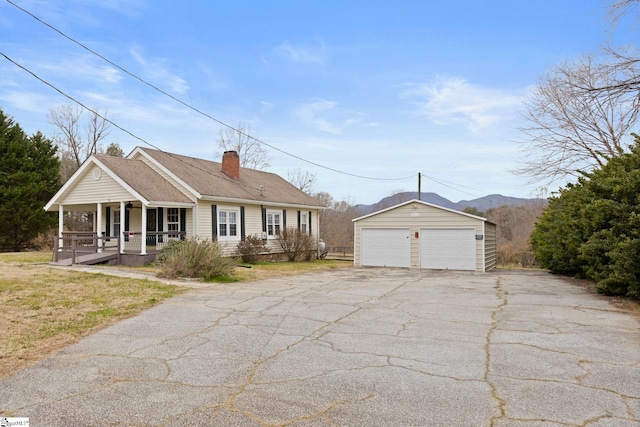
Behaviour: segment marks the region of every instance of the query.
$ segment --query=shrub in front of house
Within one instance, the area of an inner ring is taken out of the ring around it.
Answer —
[[[238,243],[237,247],[237,251],[241,258],[244,263],[254,264],[257,263],[260,254],[268,251],[265,241],[261,237],[250,235],[246,236],[244,240]]]
[[[300,230],[294,227],[290,227],[282,230],[276,239],[276,243],[286,257],[291,262],[304,260],[308,261],[311,260],[316,252],[316,241],[314,237],[306,233],[301,232]]]
[[[189,239],[187,240],[173,240],[168,243],[157,256],[155,263],[161,270],[163,276],[171,278],[181,277],[198,278],[205,280],[210,280],[219,276],[226,276],[231,274],[236,263],[236,259],[223,256],[223,251],[218,243],[207,240],[199,241],[195,239]]]

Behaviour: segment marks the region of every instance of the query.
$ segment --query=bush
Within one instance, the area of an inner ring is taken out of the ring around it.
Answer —
[[[640,215],[640,145],[640,137],[635,136],[635,144],[631,148],[631,152],[610,159],[601,169],[582,175],[575,184],[570,184],[556,196],[551,198],[547,209],[536,225],[531,240],[535,255],[540,264],[554,273],[575,275],[596,281],[598,292],[608,295],[618,295],[640,298]]]
[[[246,236],[244,240],[238,243],[237,247],[237,251],[240,255],[243,262],[246,263],[255,264],[258,260],[259,255],[264,252],[268,251],[266,244],[261,238],[256,236],[250,235],[251,236]]]
[[[308,261],[312,259],[316,251],[316,242],[314,237],[308,234],[301,232],[298,228],[290,227],[283,230],[276,238],[276,243],[290,262],[304,260]]]
[[[158,255],[156,259],[156,264],[162,271],[163,276],[171,278],[180,277],[201,278],[205,280],[210,280],[215,277],[228,275],[232,273],[236,260],[232,258],[224,257],[221,246],[216,242],[208,241],[198,241],[194,239],[184,240],[173,240],[168,243]]]

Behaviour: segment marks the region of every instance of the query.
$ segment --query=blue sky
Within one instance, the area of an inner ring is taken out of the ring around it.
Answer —
[[[241,122],[249,124],[255,136],[296,158],[271,149],[271,171],[286,177],[289,170],[301,169],[317,175],[315,191],[328,191],[335,199],[370,204],[398,190],[417,191],[417,173],[423,173],[422,188],[455,201],[496,194],[519,197],[537,196],[536,187],[510,172],[518,166],[522,101],[533,85],[552,65],[597,51],[608,42],[623,44],[637,35],[621,24],[612,37],[605,15],[608,2],[596,0],[378,1],[302,1],[32,0],[12,0],[20,6],[124,68],[232,127]],[[219,161],[217,141],[221,126],[148,87],[67,40],[8,3],[0,0],[0,51],[66,93],[91,107],[107,111],[110,119],[137,136],[166,151]],[[28,132],[54,133],[46,112],[70,101],[0,56],[0,107]],[[107,142],[118,142],[127,153],[142,142],[112,127]],[[351,174],[379,179],[364,179],[318,167],[298,158]]]

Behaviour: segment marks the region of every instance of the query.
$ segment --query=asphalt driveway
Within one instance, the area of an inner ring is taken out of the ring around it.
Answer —
[[[3,416],[29,417],[31,426],[161,425],[166,426],[471,426],[640,426],[640,323],[637,318],[574,285],[544,273],[502,271],[486,273],[437,272],[374,268],[338,270],[251,283],[215,285],[193,290],[91,336],[36,365],[0,381],[0,412]]]

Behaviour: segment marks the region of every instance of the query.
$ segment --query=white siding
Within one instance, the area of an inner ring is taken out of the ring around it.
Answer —
[[[489,222],[485,222],[484,248],[485,250],[485,271],[493,270],[496,266],[496,253],[497,249],[496,232],[496,225]]]
[[[253,235],[262,236],[262,213],[261,206],[253,204],[241,205],[234,205],[222,202],[202,201],[198,201],[198,227],[197,234],[198,238],[207,239],[212,239],[212,229],[211,206],[214,205],[221,208],[238,208],[244,205],[245,236]],[[297,227],[297,209],[290,208],[286,210],[286,227]],[[223,247],[226,255],[235,255],[238,241],[219,241]],[[318,215],[317,211],[312,210],[312,234],[316,239],[318,235]],[[273,253],[281,252],[274,237],[269,237],[267,241],[267,247]],[[270,211],[284,211],[282,207],[263,206]]]
[[[131,201],[135,199],[133,195],[112,178],[103,172],[99,180],[95,180],[92,172],[94,168],[88,168],[87,172],[78,181],[71,191],[59,202],[64,205],[104,203],[126,201]]]

